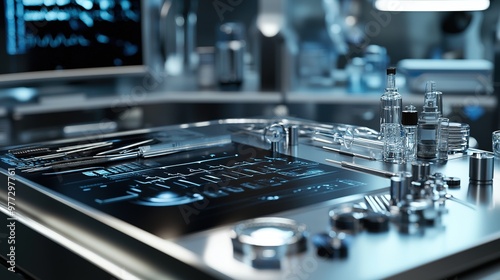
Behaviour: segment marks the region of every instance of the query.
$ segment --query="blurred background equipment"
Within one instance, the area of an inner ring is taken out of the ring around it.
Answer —
[[[385,69],[393,65],[398,67],[397,83],[404,105],[422,106],[422,96],[426,80],[434,80],[445,95],[442,114],[452,122],[469,124],[471,135],[480,147],[489,147],[490,137],[484,128],[498,129],[499,117],[497,107],[499,77],[495,67],[498,61],[500,34],[499,4],[494,1],[434,1],[430,9],[422,7],[411,10],[408,5],[427,1],[391,1],[398,10],[392,12],[384,8],[384,1],[366,0],[258,1],[128,0],[124,1],[81,2],[57,1],[45,8],[41,5],[13,5],[16,1],[7,1],[0,9],[6,37],[0,38],[2,65],[0,69],[0,119],[6,124],[1,131],[6,143],[24,143],[64,136],[64,126],[81,128],[81,134],[93,134],[112,129],[119,131],[128,129],[231,117],[264,116],[290,116],[326,122],[346,123],[374,128],[379,127],[378,94],[385,86]],[[438,4],[445,2],[447,10],[436,12]],[[68,12],[75,9],[82,11],[78,17]],[[459,4],[475,4],[459,10]]]

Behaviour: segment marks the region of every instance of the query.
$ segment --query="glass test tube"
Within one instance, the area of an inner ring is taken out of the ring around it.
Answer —
[[[410,162],[416,159],[417,151],[417,135],[418,115],[417,108],[413,105],[409,105],[405,107],[402,113],[402,124],[404,128],[405,132],[405,161]]]
[[[449,120],[450,119],[441,117],[438,121],[438,147],[437,156],[439,161],[446,161],[448,158],[448,151],[449,126]]]

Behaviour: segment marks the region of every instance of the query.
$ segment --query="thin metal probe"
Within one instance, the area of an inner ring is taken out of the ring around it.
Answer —
[[[56,152],[62,152],[80,149],[90,147],[105,145],[111,145],[112,143],[108,141],[101,141],[103,142],[98,142],[83,144],[67,146],[61,147],[56,150]]]
[[[314,141],[322,143],[331,144],[339,144],[332,141],[316,137],[311,137],[311,140]]]
[[[140,146],[138,152],[114,156],[110,155],[103,155],[88,157],[78,160],[71,159],[67,161],[61,161],[58,163],[53,163],[47,166],[41,166],[23,170],[23,172],[30,173],[49,170],[54,170],[79,167],[110,162],[115,161],[142,157],[145,158],[161,156],[193,149],[205,148],[223,144],[231,143],[231,138],[226,135],[211,138],[197,139],[191,141],[160,144],[145,146]],[[97,147],[88,147],[92,149]]]
[[[91,167],[86,167],[77,169],[73,169],[61,171],[51,172],[46,173],[42,173],[42,175],[59,175],[66,174],[70,173],[81,172],[98,169],[104,169],[104,167],[102,166],[93,166]]]
[[[98,153],[95,155],[105,155],[124,150],[135,147],[150,143],[156,139],[149,139],[147,140],[146,140],[134,143],[124,146],[109,150]]]
[[[455,197],[451,194],[447,193],[446,195],[445,193],[445,198],[458,203],[471,209],[476,210],[476,209],[475,205],[472,204],[465,201],[459,199]]]
[[[326,159],[327,162],[329,162],[340,165],[341,166],[346,168],[363,172],[374,175],[379,176],[386,178],[390,178],[396,176],[396,173],[391,172],[383,170],[376,169],[359,165],[357,164],[351,163],[344,161],[338,161],[330,159]]]
[[[57,152],[57,153],[40,156],[35,157],[26,159],[27,160],[31,161],[38,160],[42,160],[53,159],[63,157],[72,154],[91,150],[108,146],[113,144],[110,142],[101,142],[101,143],[94,145],[72,150],[70,150],[62,152]]]
[[[110,162],[119,160],[135,158],[139,156],[136,154],[131,154],[127,155],[112,157],[99,157],[68,162],[54,164],[46,166],[40,167],[36,167],[29,169],[23,170],[23,172],[30,173],[49,170],[55,170],[85,166]]]
[[[336,152],[342,155],[344,155],[356,157],[362,158],[370,160],[377,160],[374,157],[361,154],[347,151],[342,150],[326,146],[322,146],[322,148],[328,150]]]

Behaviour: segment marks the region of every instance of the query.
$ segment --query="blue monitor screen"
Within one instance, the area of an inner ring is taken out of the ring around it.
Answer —
[[[140,66],[144,64],[141,4],[141,0],[1,0],[0,13],[0,74],[13,74],[10,79],[29,79],[18,74],[48,71],[47,73],[68,73],[60,70],[86,70],[108,68],[107,73],[115,71],[119,72],[130,66]],[[77,72],[73,71],[72,76],[84,75],[84,72]],[[44,76],[50,77],[50,74]]]

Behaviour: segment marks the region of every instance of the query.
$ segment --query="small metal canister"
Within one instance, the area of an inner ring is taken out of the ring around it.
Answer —
[[[470,182],[476,184],[491,184],[493,179],[494,169],[494,156],[490,154],[486,153],[474,153],[470,156],[469,163],[469,172]]]

